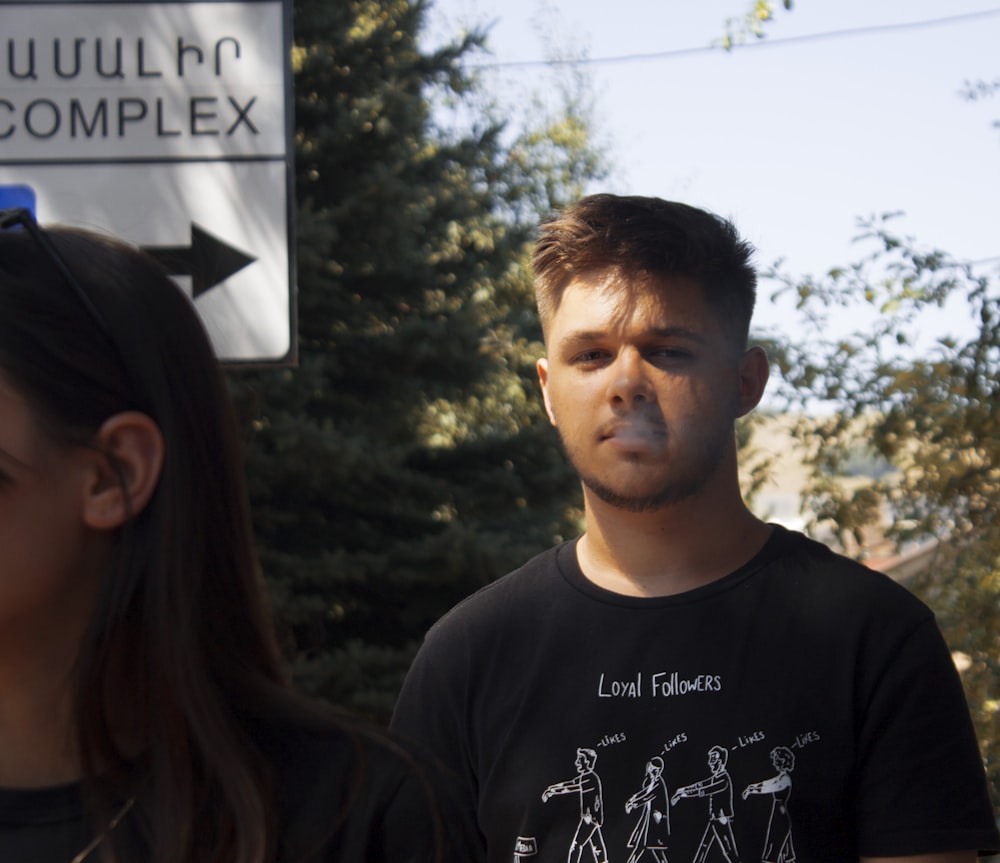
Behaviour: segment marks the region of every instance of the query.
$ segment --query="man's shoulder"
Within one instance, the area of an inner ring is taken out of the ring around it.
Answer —
[[[810,600],[820,603],[827,603],[830,612],[840,605],[877,612],[881,610],[887,613],[921,619],[933,616],[925,604],[903,585],[886,574],[834,550],[825,544],[794,531],[776,527],[776,535],[773,542],[774,552],[767,564],[779,577],[782,588],[793,593],[798,601]]]
[[[546,601],[562,580],[559,574],[558,556],[572,545],[571,541],[547,549],[531,558],[521,566],[480,588],[457,604],[432,626],[427,635],[427,640],[439,639],[446,633],[450,634],[470,629],[479,629],[493,621],[502,622],[508,620],[511,615],[523,615]]]
[[[572,546],[573,540],[546,549],[531,558],[522,565],[480,588],[453,607],[444,617],[442,621],[452,618],[484,614],[510,603],[532,602],[546,595],[553,588],[553,584],[559,577],[559,556]]]
[[[474,826],[456,800],[453,779],[445,775],[436,762],[379,727],[353,716],[320,707],[316,708],[329,714],[327,727],[323,727],[318,714],[305,726],[286,725],[269,731],[266,753],[279,778],[283,823],[281,860],[347,861],[440,860],[445,863],[480,859],[473,851],[478,841]],[[428,826],[437,817],[448,819],[448,835],[439,837]]]

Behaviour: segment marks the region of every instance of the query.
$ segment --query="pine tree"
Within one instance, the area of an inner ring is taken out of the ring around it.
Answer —
[[[585,117],[565,112],[545,129],[512,130],[486,117],[466,123],[463,133],[445,132],[430,109],[432,96],[446,92],[471,117],[484,105],[459,63],[481,40],[475,35],[428,54],[417,45],[426,6],[405,0],[299,0],[296,5],[295,72],[297,146],[299,363],[295,368],[232,375],[234,394],[253,425],[246,458],[261,559],[296,677],[306,690],[384,720],[413,654],[424,632],[448,607],[570,531],[576,487],[542,412],[532,369],[541,338],[532,308],[526,260],[530,229],[544,210],[579,192],[598,164],[587,140]]]

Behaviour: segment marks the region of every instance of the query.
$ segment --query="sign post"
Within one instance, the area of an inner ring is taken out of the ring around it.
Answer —
[[[237,363],[290,363],[295,361],[294,212],[292,148],[291,0],[174,0],[167,2],[64,0],[0,0],[0,207],[30,205],[42,225],[60,223],[108,231],[148,251],[163,263],[196,304],[221,360]]]

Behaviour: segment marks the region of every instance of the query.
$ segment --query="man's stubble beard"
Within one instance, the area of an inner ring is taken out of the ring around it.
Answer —
[[[606,504],[625,511],[634,513],[651,512],[676,505],[697,495],[715,475],[726,454],[732,436],[732,425],[725,426],[720,424],[718,431],[710,437],[706,438],[686,466],[680,466],[667,477],[662,488],[649,494],[639,495],[618,492],[596,477],[585,472],[559,432],[564,452],[585,488]]]

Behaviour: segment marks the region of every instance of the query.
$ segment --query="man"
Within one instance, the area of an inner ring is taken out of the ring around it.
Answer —
[[[567,857],[568,863],[581,863],[584,850],[589,850],[592,863],[607,863],[608,857],[601,830],[604,819],[604,812],[601,780],[595,771],[597,754],[593,749],[577,749],[575,766],[579,772],[573,779],[558,782],[548,786],[542,794],[542,801],[547,802],[553,796],[568,794],[577,794],[579,804],[579,821]]]
[[[610,863],[627,858],[631,824],[623,812],[635,774],[658,751],[674,781],[689,783],[704,775],[704,753],[715,747],[729,751],[725,769],[739,788],[770,768],[769,753],[780,745],[796,753],[795,859],[801,863],[902,858],[929,863],[964,863],[1000,843],[986,791],[984,772],[958,677],[930,611],[896,583],[785,529],[758,521],[741,500],[733,423],[759,403],[769,371],[763,350],[746,346],[756,283],[748,246],[729,223],[703,210],[656,199],[599,195],[584,199],[543,224],[534,257],[537,301],[548,354],[537,366],[547,411],[582,482],[587,526],[583,536],[551,549],[464,601],[430,631],[402,690],[393,723],[396,730],[426,744],[462,778],[492,861],[507,863],[519,849],[530,849],[538,863],[563,860],[577,828],[576,816],[539,798],[575,750],[600,751],[605,816],[602,833]],[[705,814],[676,797],[670,817],[671,863],[688,863],[704,850]],[[768,830],[769,812],[754,799],[738,799],[731,819],[733,848],[755,847]],[[711,863],[730,857],[721,839],[706,850]]]
[[[733,817],[732,782],[727,771],[728,751],[722,746],[713,746],[708,752],[708,763],[711,773],[710,777],[677,789],[671,799],[671,805],[676,805],[681,798],[708,798],[707,822],[695,858],[695,863],[705,863],[713,844],[717,844],[727,863],[741,863],[733,831]]]

